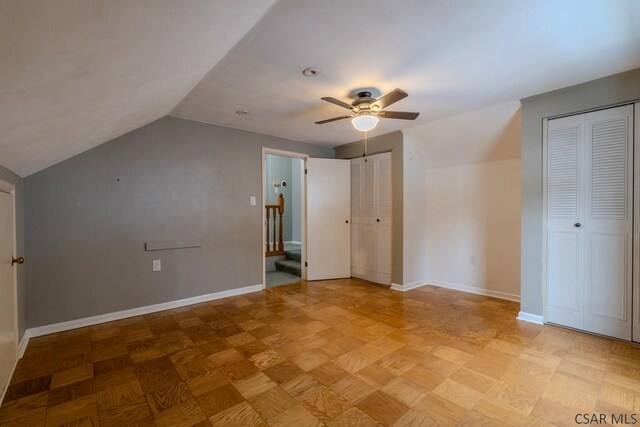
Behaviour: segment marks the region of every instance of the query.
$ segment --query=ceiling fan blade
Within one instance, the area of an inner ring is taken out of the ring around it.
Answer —
[[[349,109],[353,109],[352,105],[349,104],[335,98],[331,97],[322,97],[321,99],[327,102]]]
[[[346,115],[344,116],[342,116],[324,120],[316,122],[314,123],[319,124],[323,124],[332,122],[349,118],[353,117],[352,116]]]
[[[407,97],[409,95],[402,90],[397,88],[392,91],[384,95],[377,100],[373,105],[377,105],[381,110]]]
[[[418,117],[420,113],[416,112],[405,112],[387,111],[383,111],[377,114],[382,118],[397,119],[410,120],[414,120]]]

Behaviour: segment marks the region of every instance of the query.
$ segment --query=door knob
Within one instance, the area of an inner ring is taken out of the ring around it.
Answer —
[[[346,220],[347,225],[349,222],[349,220]]]
[[[580,223],[576,223],[575,222],[574,227],[579,228],[583,225]]]
[[[21,257],[15,258],[12,257],[11,265],[18,264],[23,264],[25,260],[24,257],[20,256]]]

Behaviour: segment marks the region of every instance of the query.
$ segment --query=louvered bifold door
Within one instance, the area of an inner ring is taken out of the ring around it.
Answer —
[[[375,197],[376,193],[375,188],[375,178],[376,170],[374,156],[364,157],[363,171],[362,196],[361,236],[362,252],[363,257],[362,260],[363,276],[358,276],[367,280],[376,282],[377,278],[376,253],[376,202]]]
[[[376,213],[376,283],[391,284],[392,262],[392,172],[391,153],[383,153],[372,157],[375,161],[375,170],[376,183],[375,185]]]
[[[364,172],[364,158],[351,159],[351,275],[355,277],[363,277],[364,273],[364,250],[362,242],[363,234],[362,230],[363,226],[362,213],[363,194]]]
[[[581,231],[585,246],[584,330],[627,340],[631,339],[632,273],[633,221],[632,215],[633,193],[633,106],[629,105],[590,113],[586,115],[586,166],[585,219]]]
[[[546,152],[547,159],[546,192],[547,232],[547,257],[546,261],[547,281],[546,299],[547,303],[546,321],[576,328],[583,329],[583,278],[582,269],[584,264],[580,228],[584,221],[583,212],[584,200],[582,186],[585,116],[573,116],[549,121]]]

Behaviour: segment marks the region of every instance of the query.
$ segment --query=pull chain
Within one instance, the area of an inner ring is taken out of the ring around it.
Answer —
[[[367,131],[365,131],[364,134],[365,135],[364,142],[364,148],[363,157],[366,157],[367,151]]]

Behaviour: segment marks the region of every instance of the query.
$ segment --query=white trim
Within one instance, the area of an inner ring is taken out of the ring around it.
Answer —
[[[414,282],[402,285],[394,283],[391,284],[390,289],[395,291],[406,292],[426,285],[429,283],[422,281],[417,281],[415,282]]]
[[[457,284],[445,281],[435,280],[428,280],[424,283],[442,288],[454,290],[480,295],[492,297],[511,301],[520,302],[520,295],[488,289],[474,287],[466,285]]]
[[[26,330],[20,345],[21,350],[20,357],[23,355],[30,338],[61,332],[69,330],[98,324],[147,314],[186,306],[209,301],[256,292],[266,289],[263,284],[250,286],[217,292],[189,298],[146,306],[105,314],[64,322],[32,328]]]
[[[544,320],[542,315],[538,315],[521,311],[520,311],[516,319],[519,320],[523,321],[540,325],[544,325]]]
[[[27,329],[24,333],[19,345],[18,350],[18,360],[22,358],[28,345],[29,341],[32,336],[31,334],[31,330]]]
[[[286,243],[291,244],[295,244],[299,245],[303,244],[299,241],[286,241],[283,243],[288,244]]]

